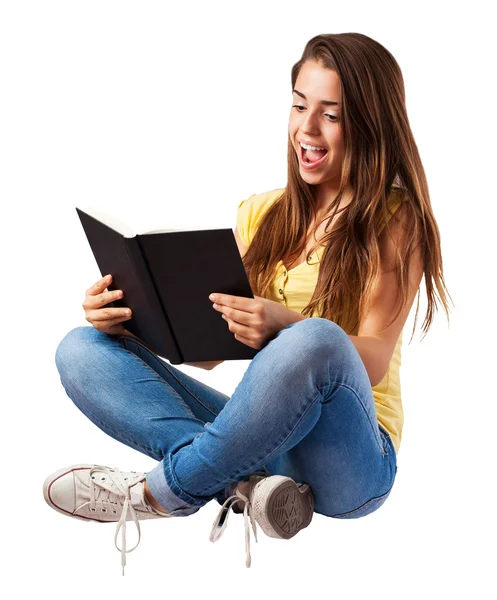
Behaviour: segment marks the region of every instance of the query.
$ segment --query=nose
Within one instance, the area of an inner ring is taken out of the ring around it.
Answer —
[[[310,136],[319,134],[319,128],[317,124],[317,117],[311,112],[307,112],[301,124],[300,128],[303,133]]]

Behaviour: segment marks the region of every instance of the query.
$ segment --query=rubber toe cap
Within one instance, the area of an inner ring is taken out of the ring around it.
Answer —
[[[71,514],[75,511],[75,487],[73,473],[69,472],[55,479],[48,483],[46,495],[50,503],[54,505],[58,508]]]

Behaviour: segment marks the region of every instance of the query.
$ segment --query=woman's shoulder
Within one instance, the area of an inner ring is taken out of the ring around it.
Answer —
[[[245,245],[249,245],[264,214],[275,201],[279,199],[283,194],[286,188],[279,188],[262,193],[253,194],[239,203],[238,207],[236,223],[238,231]]]
[[[259,209],[268,206],[282,196],[286,188],[279,188],[273,190],[257,194],[255,193],[250,196],[246,199],[242,200],[238,206],[238,208],[244,206],[249,207],[253,209]]]

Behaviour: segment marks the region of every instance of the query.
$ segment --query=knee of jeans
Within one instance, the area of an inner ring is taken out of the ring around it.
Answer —
[[[339,346],[343,346],[351,343],[350,339],[344,330],[337,324],[331,320],[319,317],[310,317],[294,323],[282,330],[286,335],[280,337],[283,344],[291,344],[292,347],[298,348],[300,357],[303,355],[308,356],[312,353],[316,353],[320,356],[323,351],[328,353],[331,348],[337,349]]]
[[[97,330],[92,326],[80,326],[71,330],[65,335],[56,348],[55,357],[55,361],[58,372],[62,376],[76,364],[83,364],[87,361],[85,356],[88,352],[90,347],[90,343],[105,334]]]

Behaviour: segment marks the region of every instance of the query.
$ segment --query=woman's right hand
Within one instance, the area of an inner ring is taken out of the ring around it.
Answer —
[[[103,308],[109,303],[123,297],[122,290],[105,291],[106,287],[112,282],[112,275],[109,274],[98,281],[88,289],[82,306],[85,311],[85,319],[96,329],[102,332],[115,335],[121,335],[127,332],[121,322],[128,321],[131,317],[131,309],[124,307],[111,307]]]
[[[113,335],[126,335],[135,338],[156,354],[158,354],[156,350],[139,338],[125,329],[121,322],[127,321],[132,317],[130,308],[122,307],[117,308],[113,307],[103,308],[107,304],[124,296],[122,290],[105,291],[106,287],[112,282],[112,275],[109,274],[95,283],[86,291],[86,295],[82,306],[85,310],[85,318],[96,329],[102,332]],[[209,370],[224,361],[203,361],[205,362],[187,363],[182,363],[184,364]],[[129,316],[125,313],[129,310]]]

